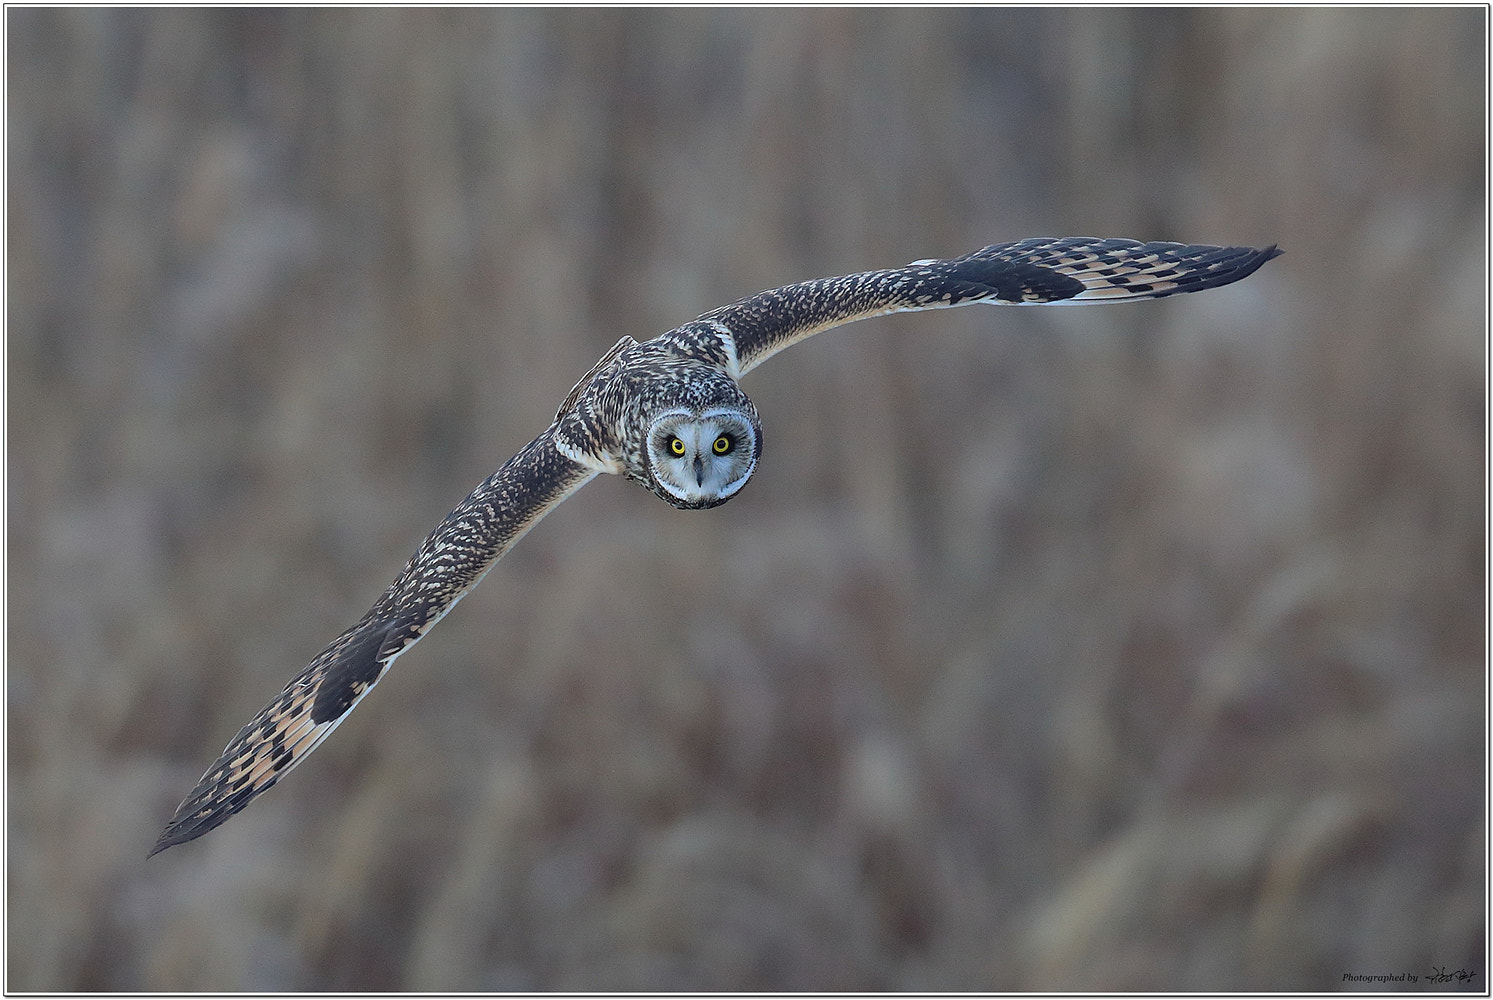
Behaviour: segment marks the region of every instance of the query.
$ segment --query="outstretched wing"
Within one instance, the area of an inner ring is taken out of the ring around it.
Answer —
[[[698,321],[722,325],[734,341],[738,377],[779,351],[815,333],[859,319],[895,312],[952,307],[973,304],[1038,304],[1068,302],[1110,302],[1159,297],[1215,287],[1238,281],[1281,252],[1273,245],[1264,249],[1072,237],[1031,239],[991,246],[954,259],[917,261],[904,267],[812,280],[766,291],[704,314]]]
[[[496,471],[430,533],[396,579],[363,618],[336,639],[289,683],[284,691],[239,732],[179,807],[150,853],[190,840],[216,827],[271,786],[315,749],[364,697],[392,663],[473,588],[500,557],[549,511],[597,474],[597,470],[566,457],[557,449],[552,426]]]

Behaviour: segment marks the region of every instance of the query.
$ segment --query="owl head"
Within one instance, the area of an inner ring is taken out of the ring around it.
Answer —
[[[723,504],[738,492],[752,475],[761,451],[760,421],[752,404],[746,400],[743,405],[720,405],[698,409],[685,405],[665,410],[653,418],[646,436],[646,486],[670,504],[679,509],[705,509]]]

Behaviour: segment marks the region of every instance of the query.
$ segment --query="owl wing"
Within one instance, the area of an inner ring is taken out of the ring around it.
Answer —
[[[779,351],[811,335],[859,319],[896,312],[953,307],[972,304],[1040,304],[1070,302],[1112,302],[1161,297],[1225,285],[1245,277],[1281,252],[1273,245],[1263,249],[1073,237],[1030,239],[987,247],[958,258],[918,261],[904,267],[812,280],[766,291],[704,314],[697,322],[721,326],[733,342],[738,377]]]
[[[497,560],[548,512],[601,471],[557,448],[557,428],[552,426],[496,471],[429,534],[395,580],[364,617],[333,641],[233,738],[177,810],[152,849],[151,855],[212,830],[271,786],[315,749],[365,696],[397,657],[416,642],[479,582]]]

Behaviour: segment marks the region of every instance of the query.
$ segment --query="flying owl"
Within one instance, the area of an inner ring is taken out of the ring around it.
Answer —
[[[741,377],[781,350],[814,334],[856,320],[883,314],[977,304],[1103,303],[1162,297],[1225,285],[1243,278],[1280,253],[1274,245],[1263,249],[1089,238],[1038,238],[991,246],[957,258],[918,261],[903,267],[805,281],[758,294],[709,312],[646,343],[624,336],[584,375],[560,405],[551,424],[481,484],[438,524],[367,613],[333,641],[236,735],[176,811],[150,853],[196,838],[224,822],[304,760],[355,708],[392,664],[444,616],[539,519],[600,473],[632,479],[678,509],[718,507],[739,493],[755,472],[763,446],[758,410],[739,385]]]

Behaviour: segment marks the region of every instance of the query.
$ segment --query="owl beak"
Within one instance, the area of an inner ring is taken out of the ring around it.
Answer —
[[[703,461],[701,457],[697,455],[694,460],[694,470],[698,486],[703,487]]]

